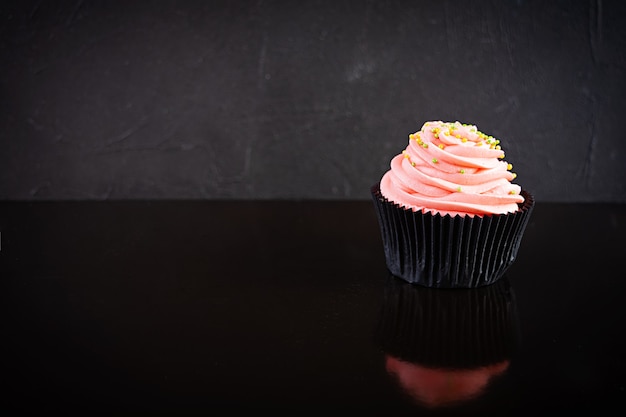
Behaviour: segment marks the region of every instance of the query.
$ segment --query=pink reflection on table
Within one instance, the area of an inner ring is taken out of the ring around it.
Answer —
[[[403,390],[418,404],[433,408],[459,404],[480,397],[494,378],[503,375],[511,363],[507,360],[473,369],[458,369],[430,368],[414,363],[403,361],[390,355],[385,355],[385,369],[396,381]]]

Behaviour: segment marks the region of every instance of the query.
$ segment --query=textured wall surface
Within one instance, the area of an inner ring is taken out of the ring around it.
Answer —
[[[500,139],[521,185],[534,193],[538,201],[626,201],[626,134],[621,125],[626,116],[626,1],[343,1],[84,1],[3,1],[0,5],[0,199],[127,199],[131,198],[272,199],[369,199],[369,188],[389,166],[389,160],[407,144],[407,136],[428,120],[460,121],[476,124],[479,129]]]

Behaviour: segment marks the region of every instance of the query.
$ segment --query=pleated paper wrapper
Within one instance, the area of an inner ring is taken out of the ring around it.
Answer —
[[[535,204],[533,196],[523,189],[521,193],[526,199],[515,213],[477,216],[455,216],[425,213],[404,208],[382,196],[378,182],[370,189],[379,223],[387,267],[392,274],[414,284],[435,288],[474,288],[492,284],[501,278],[516,258],[524,232]]]

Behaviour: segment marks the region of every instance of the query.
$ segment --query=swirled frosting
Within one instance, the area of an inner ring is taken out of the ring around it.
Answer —
[[[476,126],[455,122],[429,121],[424,124],[420,131],[409,135],[409,143],[405,149],[391,160],[390,168],[382,177],[380,183],[380,192],[387,199],[411,210],[451,215],[475,215],[512,213],[518,210],[518,203],[524,202],[520,186],[511,182],[517,176],[511,172],[512,165],[503,160],[505,155],[499,144],[498,140],[479,131]]]

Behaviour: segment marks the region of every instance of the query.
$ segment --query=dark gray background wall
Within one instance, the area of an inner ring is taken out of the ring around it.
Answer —
[[[626,2],[601,0],[575,1],[516,0],[465,1],[84,1],[3,1],[0,6],[0,199],[117,199],[142,198],[263,199],[369,199],[369,188],[387,170],[390,159],[406,145],[408,135],[428,120],[469,122],[500,139],[521,185],[533,192],[539,201],[626,201],[626,113]]]

